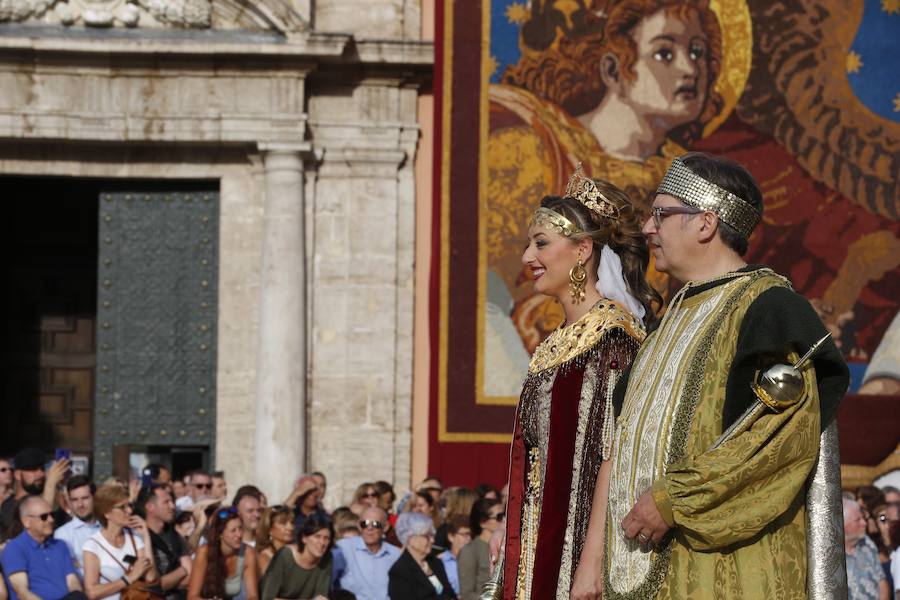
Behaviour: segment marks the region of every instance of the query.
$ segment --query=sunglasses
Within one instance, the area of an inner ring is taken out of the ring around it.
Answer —
[[[51,512],[46,512],[36,515],[27,515],[31,518],[37,518],[44,522],[46,522],[49,518],[53,517]]]
[[[501,512],[489,517],[489,520],[494,520],[501,521],[503,520],[505,516],[505,512]]]
[[[365,519],[367,520],[360,520],[359,524],[362,529],[366,529],[370,528],[377,529],[383,529],[383,523],[377,520],[371,520]]]
[[[200,489],[211,489],[212,485],[211,483],[197,483],[195,484],[190,484],[194,487]]]
[[[223,508],[216,512],[216,517],[220,520],[225,519],[238,514],[237,508],[233,507],[229,507],[227,508]]]
[[[370,492],[362,495],[362,497],[367,498],[376,498],[380,495],[376,492]]]

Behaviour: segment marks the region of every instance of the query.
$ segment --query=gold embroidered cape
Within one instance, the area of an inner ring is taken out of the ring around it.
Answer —
[[[805,370],[806,390],[798,403],[779,414],[768,412],[715,450],[709,450],[722,432],[730,374],[735,373],[734,357],[741,356],[738,339],[748,339],[740,326],[751,304],[775,287],[791,295],[788,282],[766,268],[735,273],[693,295],[679,293],[659,328],[648,337],[632,366],[614,436],[606,542],[606,582],[604,598],[621,599],[674,598],[805,598],[806,590],[805,485],[819,451],[820,408],[815,369]],[[673,527],[664,543],[652,553],[643,553],[634,541],[625,539],[620,524],[640,495],[650,489],[663,516]],[[829,375],[829,385],[837,389],[842,383]],[[771,359],[780,363],[788,359],[784,354]]]

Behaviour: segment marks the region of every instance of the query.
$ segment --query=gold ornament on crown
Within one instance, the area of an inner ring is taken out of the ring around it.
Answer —
[[[581,162],[579,163],[569,180],[566,187],[564,195],[576,199],[590,210],[599,216],[615,220],[619,219],[619,208],[610,201],[598,188],[594,181],[584,175]]]

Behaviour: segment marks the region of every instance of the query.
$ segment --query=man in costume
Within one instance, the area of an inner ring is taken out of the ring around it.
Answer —
[[[794,388],[775,378],[771,390],[760,375],[777,364],[792,365],[827,332],[809,303],[791,290],[791,283],[768,268],[745,264],[741,257],[762,212],[762,196],[752,176],[735,162],[691,153],[674,161],[661,183],[644,229],[657,269],[684,283],[656,329],[650,334],[616,391],[617,427],[614,436],[606,534],[604,598],[826,598],[843,590],[839,483],[835,485],[837,459],[832,419],[849,382],[847,367],[832,340],[826,341],[806,364],[797,368]],[[766,391],[785,396],[777,404]]]

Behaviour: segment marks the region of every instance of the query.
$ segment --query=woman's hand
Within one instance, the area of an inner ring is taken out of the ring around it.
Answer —
[[[143,577],[152,567],[152,561],[146,556],[142,555],[137,558],[127,576],[129,581],[133,582]]]
[[[134,531],[138,533],[145,543],[145,545],[149,543],[150,538],[148,528],[145,520],[139,516],[136,515],[132,515],[129,520],[127,526]]]
[[[581,560],[576,570],[573,584],[570,596],[571,600],[599,600],[602,598],[603,586],[603,577],[602,564],[595,563],[595,561],[587,561]]]

